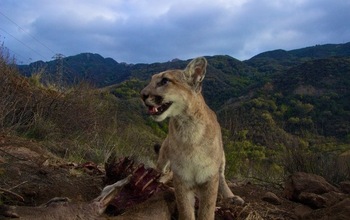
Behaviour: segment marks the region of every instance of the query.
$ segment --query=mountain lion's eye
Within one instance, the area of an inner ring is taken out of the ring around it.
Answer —
[[[162,78],[160,82],[157,84],[160,86],[166,85],[169,81],[169,79],[167,78]]]

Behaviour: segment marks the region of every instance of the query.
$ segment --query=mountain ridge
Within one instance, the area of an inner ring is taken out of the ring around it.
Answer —
[[[109,57],[105,58],[98,54],[92,53],[83,53],[72,56],[66,57],[59,60],[47,61],[49,62],[37,61],[27,65],[20,65],[18,66],[21,73],[26,76],[30,76],[34,73],[40,70],[46,75],[48,79],[57,77],[61,73],[67,84],[71,84],[83,80],[87,81],[95,86],[100,87],[119,83],[131,77],[135,77],[144,79],[157,72],[173,68],[183,68],[189,60],[183,60],[175,59],[171,61],[161,63],[159,62],[148,64],[141,63],[135,64],[120,63]],[[219,60],[226,62],[225,66],[236,66],[240,63],[255,68],[258,72],[267,73],[264,69],[271,67],[271,64],[275,64],[275,68],[270,68],[269,72],[275,72],[286,68],[309,60],[323,58],[333,56],[350,56],[350,42],[343,44],[330,44],[320,45],[287,51],[280,49],[261,53],[245,61],[241,61],[227,55],[206,56],[211,66],[210,59]],[[222,68],[222,64],[214,67],[218,69]]]

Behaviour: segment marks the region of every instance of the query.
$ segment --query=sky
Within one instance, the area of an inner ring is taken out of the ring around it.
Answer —
[[[336,44],[346,43],[350,41],[350,0],[58,0],[0,0],[0,42],[18,62],[25,64],[39,60],[48,61],[53,60],[58,53],[67,57],[87,52],[92,53],[97,53],[104,57],[110,57],[119,62],[134,63],[144,63],[165,62],[176,58],[184,60],[200,56],[228,55],[242,61],[250,58],[262,52],[279,49],[289,50],[329,43]]]

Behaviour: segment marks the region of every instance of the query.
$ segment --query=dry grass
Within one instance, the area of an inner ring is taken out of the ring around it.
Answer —
[[[14,61],[10,59],[5,47],[0,47],[0,133],[17,135],[38,141],[44,142],[49,149],[58,155],[66,159],[80,162],[86,160],[90,160],[100,163],[104,162],[112,152],[117,152],[120,156],[144,154],[149,153],[142,150],[132,148],[139,142],[144,142],[140,135],[126,134],[129,130],[136,130],[134,128],[122,123],[119,119],[118,103],[113,95],[103,91],[102,92],[85,83],[83,83],[63,89],[58,85],[41,83],[41,72],[34,73],[31,78],[27,78],[20,75],[17,69]]]

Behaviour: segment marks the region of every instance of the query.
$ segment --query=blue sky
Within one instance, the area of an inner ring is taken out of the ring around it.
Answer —
[[[46,0],[0,0],[0,42],[4,44],[16,58],[19,63],[27,63],[39,60],[50,61],[54,55],[59,53],[68,56],[86,52],[98,53],[104,57],[110,57],[119,62],[134,63],[148,63],[169,61],[175,58],[186,59],[207,55],[229,55],[240,60],[245,60],[262,52],[277,49],[291,50],[318,44],[337,43],[345,43],[350,41],[350,0],[189,0],[62,0],[58,1]]]

